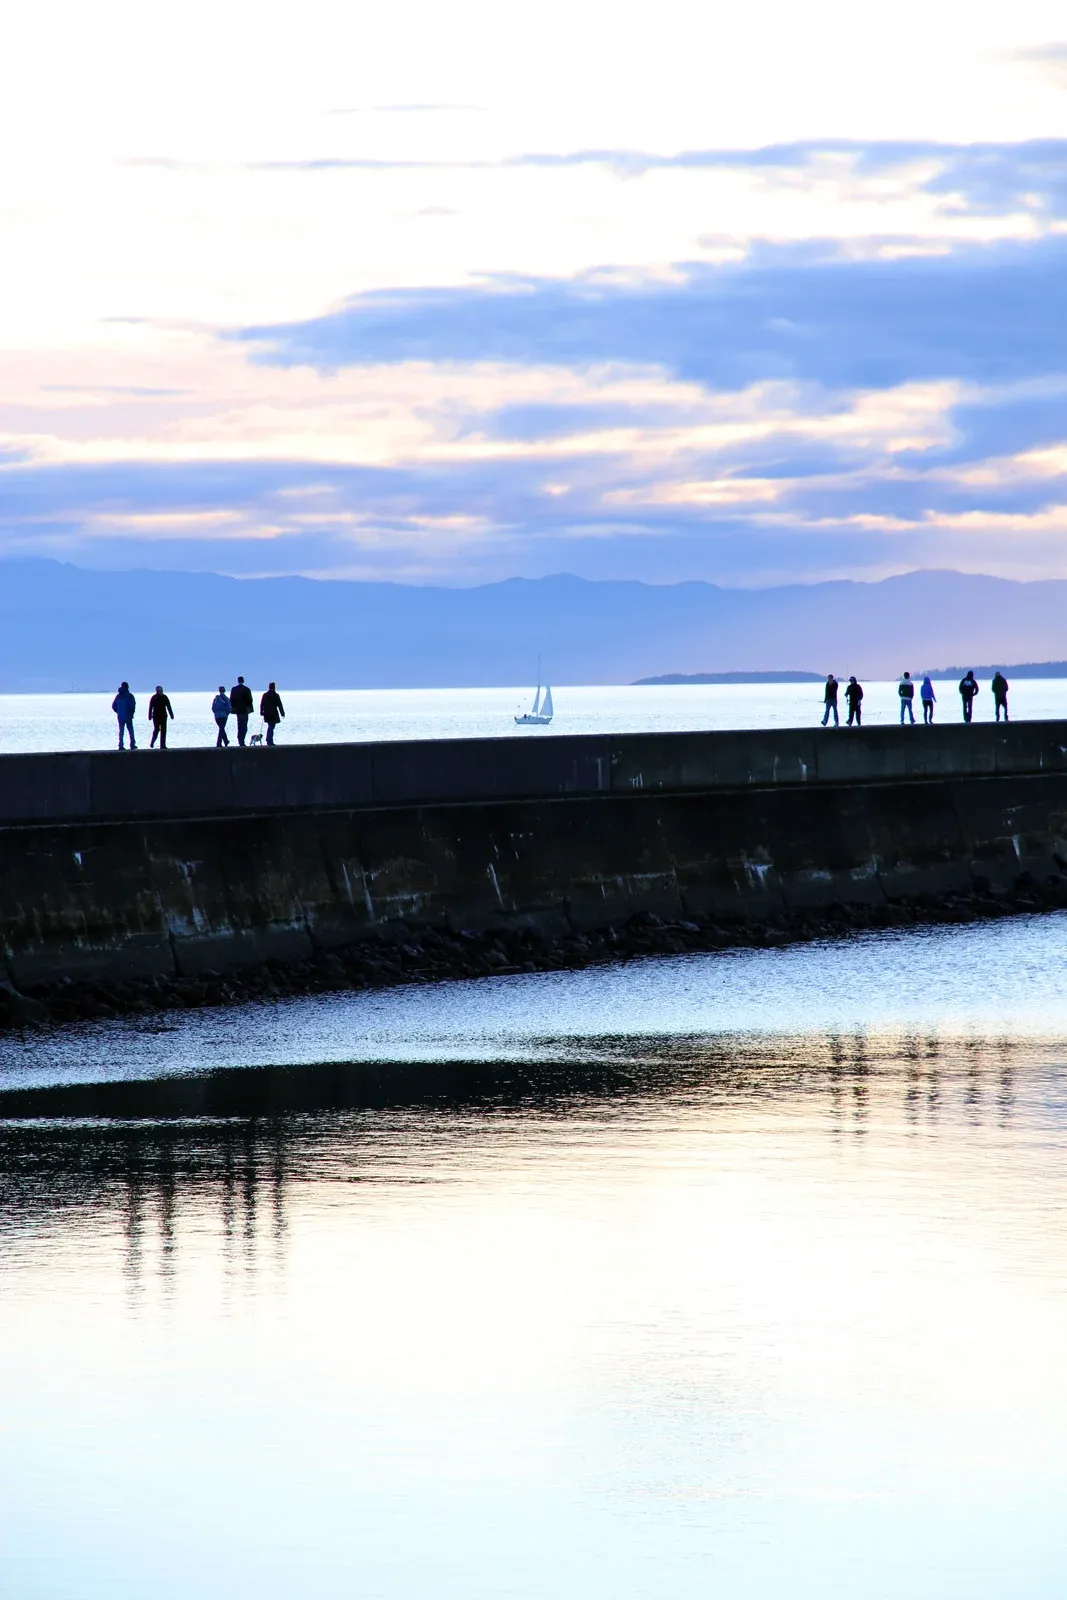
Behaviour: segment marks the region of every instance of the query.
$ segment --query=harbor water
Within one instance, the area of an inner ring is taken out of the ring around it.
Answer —
[[[288,690],[280,684],[286,715],[277,733],[280,743],[306,743],[480,737],[540,738],[563,734],[596,734],[810,726],[821,721],[823,691],[820,683],[612,686],[553,686],[555,715],[549,726],[517,726],[513,717],[531,709],[531,688],[396,690]],[[107,749],[117,745],[117,721],[110,711],[115,689],[95,694],[0,695],[0,754],[25,751]],[[210,709],[214,688],[199,693],[169,692],[175,715],[168,729],[168,743],[175,748],[214,745],[217,731]],[[1011,685],[1010,711],[1013,718],[1067,718],[1067,679],[1021,679]],[[864,725],[886,725],[900,720],[896,683],[866,683],[863,711]],[[960,697],[954,683],[936,682],[937,721],[961,721]],[[153,685],[132,685],[138,700],[136,727],[139,744],[147,746],[151,730],[146,718]],[[973,707],[975,721],[992,721],[995,714],[987,680]],[[840,710],[842,726],[847,715],[841,687]],[[260,729],[258,716],[251,719],[250,732]],[[234,721],[231,717],[228,736],[235,741]],[[916,699],[915,714],[921,724],[922,712]]]
[[[29,1600],[358,1597],[818,1597],[997,1600],[1061,1595],[1067,1567],[1067,916],[1053,915],[767,950],[647,960],[567,974],[533,974],[89,1024],[0,1044],[1,1592]]]

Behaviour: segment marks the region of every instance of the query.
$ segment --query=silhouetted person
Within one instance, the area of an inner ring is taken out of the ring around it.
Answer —
[[[124,750],[124,736],[128,731],[130,750],[137,750],[133,724],[136,707],[136,700],[129,688],[128,682],[122,681],[111,708],[118,718],[118,750]]]
[[[231,712],[231,700],[226,694],[224,686],[220,685],[211,707],[218,729],[216,748],[229,746],[229,741],[226,729],[227,720]]]
[[[934,720],[934,706],[936,702],[936,697],[931,679],[927,674],[923,680],[920,691],[920,696],[922,704],[924,725],[931,725]]]
[[[839,683],[831,672],[827,678],[824,690],[824,713],[821,726],[826,726],[832,713],[835,727],[839,726],[838,701]]]
[[[229,697],[231,710],[236,719],[238,745],[244,747],[246,742],[248,720],[254,709],[253,693],[245,683],[243,676],[239,676],[236,685],[231,689]]]
[[[912,724],[915,722],[913,706],[914,694],[914,683],[908,671],[904,673],[898,684],[898,693],[900,701],[900,725],[904,724],[906,714]]]
[[[998,668],[991,682],[991,689],[994,697],[995,711],[995,719],[999,723],[1001,719],[1001,710],[1003,713],[1005,722],[1009,721],[1007,699],[1009,687],[1009,683]]]
[[[848,716],[847,723],[848,727],[862,725],[862,703],[864,692],[862,687],[853,674],[850,678],[845,690],[845,697],[848,708]]]
[[[274,742],[274,731],[278,723],[285,716],[284,707],[273,680],[263,695],[260,704],[260,714],[266,724],[267,729],[266,738],[266,744],[271,747]]]
[[[155,692],[150,699],[148,707],[148,715],[153,727],[153,732],[150,744],[154,748],[158,738],[161,751],[167,748],[167,727],[168,719],[173,719],[173,710],[170,702],[161,685],[157,685]]]
[[[974,677],[973,670],[969,670],[959,684],[959,692],[961,696],[963,719],[965,723],[971,723],[972,719],[974,698],[979,691],[979,686]]]

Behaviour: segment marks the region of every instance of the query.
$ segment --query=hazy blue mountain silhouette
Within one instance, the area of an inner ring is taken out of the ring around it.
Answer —
[[[243,672],[257,686],[272,677],[288,688],[530,685],[539,654],[553,683],[623,683],[660,674],[805,671],[887,677],[940,662],[1055,660],[1064,654],[1067,581],[1023,582],[948,572],[919,572],[874,583],[844,581],[753,590],[725,589],[699,582],[658,586],[629,582],[593,582],[566,575],[506,581],[467,589],[289,578],[238,580],[211,574],[96,571],[45,560],[0,562],[0,690],[111,690],[121,677],[140,687],[159,681],[174,689],[210,688]]]

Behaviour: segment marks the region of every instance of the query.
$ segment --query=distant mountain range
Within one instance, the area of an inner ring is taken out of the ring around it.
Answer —
[[[934,660],[1024,661],[1046,655],[1059,672],[1067,628],[1067,581],[1023,582],[948,572],[917,572],[875,583],[845,581],[760,589],[726,589],[703,583],[668,585],[588,581],[566,575],[459,588],[285,578],[241,580],[209,574],[87,570],[48,560],[0,561],[0,691],[111,690],[124,677],[138,689],[160,682],[173,689],[211,688],[242,673],[257,687],[274,677],[282,688],[532,685],[540,655],[545,678],[554,683],[622,684],[656,675],[663,681],[747,679],[805,681],[826,676],[894,677]],[[1008,667],[1008,675],[1054,671],[1046,667]]]

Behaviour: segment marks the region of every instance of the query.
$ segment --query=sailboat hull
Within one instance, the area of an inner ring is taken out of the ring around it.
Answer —
[[[547,725],[551,723],[552,717],[532,714],[516,715],[514,719],[516,725]]]

